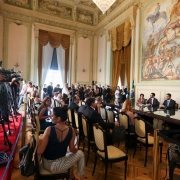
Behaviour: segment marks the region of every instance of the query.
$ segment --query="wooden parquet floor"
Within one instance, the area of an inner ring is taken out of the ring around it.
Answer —
[[[127,180],[152,180],[153,162],[153,148],[149,148],[148,155],[147,164],[145,168],[144,166],[145,150],[142,146],[141,152],[139,148],[138,147],[134,159],[133,156],[133,148],[129,149],[128,156],[127,176]],[[94,163],[94,153],[90,151],[90,155],[88,164],[85,168],[85,176],[87,180],[103,180],[104,178],[104,164],[98,160],[94,176],[92,176],[92,171]],[[124,178],[124,162],[120,162],[118,163],[114,163],[111,168],[109,164],[108,175],[107,180],[123,180]],[[32,180],[35,178],[32,176],[28,178],[21,176],[19,169],[17,168],[19,164],[18,153],[18,149],[20,148],[21,140],[20,138],[18,145],[14,163],[16,168],[13,169],[12,178],[10,179],[15,180]],[[162,163],[160,164],[159,171],[159,180],[160,180],[165,176],[166,172],[167,163],[166,158],[168,143],[162,140],[164,144],[163,147]],[[175,169],[174,174],[174,180],[180,180],[180,169]],[[126,149],[123,143],[118,147],[126,152]],[[77,176],[77,168],[75,164],[74,171],[76,178]],[[27,142],[30,137],[30,133],[28,132],[26,138],[27,136]],[[87,157],[87,150],[85,147],[85,157]],[[165,179],[166,180],[168,179],[168,174]],[[82,145],[81,143],[80,149],[82,149]]]

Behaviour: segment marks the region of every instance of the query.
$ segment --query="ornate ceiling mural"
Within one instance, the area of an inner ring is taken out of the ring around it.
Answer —
[[[82,22],[88,24],[93,24],[93,14],[90,13],[86,11],[81,10],[77,10],[77,21]]]
[[[121,3],[126,0],[116,0],[115,2],[105,14],[103,15],[99,8],[96,5],[92,0],[4,0],[5,3],[23,8],[30,9],[46,14],[52,15],[53,16],[57,16],[63,18],[80,22],[85,24],[94,25],[101,22],[104,18],[121,4]],[[34,8],[34,3],[36,4]]]
[[[31,0],[4,0],[5,3],[17,6],[25,8],[31,9]]]
[[[43,0],[39,0],[38,10],[41,12],[48,14],[54,15],[70,19],[72,19],[72,9],[73,8],[67,7],[56,1],[49,1]]]

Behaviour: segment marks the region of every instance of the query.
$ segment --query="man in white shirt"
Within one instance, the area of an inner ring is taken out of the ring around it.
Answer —
[[[159,102],[155,97],[155,93],[151,93],[150,96],[150,98],[148,100],[146,105],[149,106],[155,107],[159,106]]]
[[[65,94],[69,97],[68,98],[69,100],[71,96],[70,95],[71,90],[68,90],[68,83],[66,83],[62,90],[62,95]]]
[[[34,91],[38,91],[37,90],[34,86],[33,88],[32,82],[29,82],[28,84],[27,91],[28,97],[34,96],[33,95]]]
[[[27,85],[26,80],[23,80],[23,83],[22,88],[20,93],[20,97],[18,105],[18,107],[19,109],[22,102],[24,99],[25,98],[26,98],[27,89]]]

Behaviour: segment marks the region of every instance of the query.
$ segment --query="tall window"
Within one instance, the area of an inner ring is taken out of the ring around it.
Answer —
[[[51,82],[53,83],[53,87],[54,87],[58,84],[60,84],[59,79],[60,81],[61,77],[58,67],[57,59],[57,55],[56,48],[54,48],[53,53],[53,55],[51,63],[50,69],[47,74],[45,82],[45,84],[49,85],[50,81]],[[62,88],[62,85],[61,86]]]

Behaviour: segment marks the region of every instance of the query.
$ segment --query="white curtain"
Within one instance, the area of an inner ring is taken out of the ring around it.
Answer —
[[[53,49],[49,43],[48,41],[48,44],[45,46],[43,46],[42,53],[42,85],[44,85],[48,72],[50,69],[52,59],[53,53]]]
[[[56,47],[57,57],[58,69],[60,73],[61,77],[60,81],[59,82],[61,87],[65,87],[64,86],[65,81],[64,83],[65,78],[64,80],[65,76],[65,51],[62,47],[61,44],[57,49]]]

